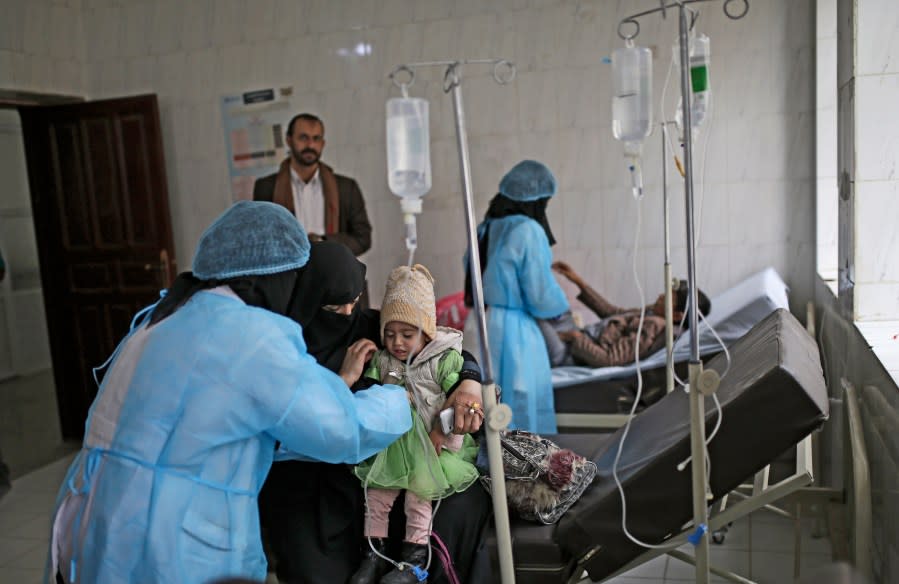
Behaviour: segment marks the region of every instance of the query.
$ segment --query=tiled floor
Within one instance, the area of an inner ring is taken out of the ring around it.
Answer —
[[[56,492],[71,459],[69,456],[14,481],[13,490],[0,501],[0,584],[35,584],[41,581],[48,542],[50,519]],[[711,551],[712,562],[720,568],[732,570],[761,584],[781,584],[793,581],[793,530],[791,521],[762,510],[732,525],[722,545],[713,545]],[[615,584],[657,584],[687,582],[694,580],[692,567],[676,559],[662,556],[608,582]],[[831,563],[831,547],[828,538],[813,538],[811,534],[812,520],[803,522],[801,566],[804,575],[816,568]],[[727,582],[721,578],[712,576],[712,582]]]
[[[48,369],[26,376],[16,377],[0,382],[0,450],[3,460],[10,468],[13,477],[18,477],[43,466],[72,451],[76,446],[63,443],[61,432],[52,370]]]

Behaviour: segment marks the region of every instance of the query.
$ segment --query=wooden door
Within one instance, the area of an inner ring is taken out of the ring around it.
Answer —
[[[91,369],[105,361],[125,334],[136,311],[158,300],[160,290],[168,286],[176,270],[158,108],[155,94],[125,98],[56,106],[23,107],[21,114],[46,314],[63,437],[81,438],[87,413],[97,390]]]

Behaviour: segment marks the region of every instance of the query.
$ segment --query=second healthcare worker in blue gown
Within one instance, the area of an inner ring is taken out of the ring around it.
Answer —
[[[286,209],[268,202],[238,202],[221,216],[202,234],[193,263],[194,274],[181,274],[167,295],[120,345],[90,411],[83,446],[63,482],[54,518],[48,575],[69,583],[204,583],[223,576],[265,580],[266,564],[261,543],[257,499],[279,441],[282,451],[332,463],[356,463],[389,445],[412,426],[405,390],[394,386],[379,386],[352,394],[340,376],[318,365],[306,351],[301,329],[288,315],[296,283],[309,256],[309,243],[303,228]]]
[[[550,364],[545,342],[535,319],[553,318],[567,311],[570,305],[551,268],[552,258],[550,248],[555,242],[546,215],[546,205],[556,191],[556,179],[544,164],[527,159],[513,167],[501,180],[498,193],[491,202],[484,220],[478,228],[479,250],[487,315],[488,338],[495,379],[502,390],[502,400],[512,408],[513,416],[510,427],[541,433],[554,433],[556,427]],[[467,277],[466,290],[471,305],[471,284]]]

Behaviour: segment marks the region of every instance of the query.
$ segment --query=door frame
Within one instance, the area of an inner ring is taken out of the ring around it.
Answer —
[[[65,104],[82,103],[86,101],[85,96],[25,91],[10,89],[0,89],[0,109],[17,111],[24,106],[61,105]],[[47,296],[42,294],[45,316],[52,312],[48,304]],[[58,422],[61,426],[63,422],[63,415],[57,399],[57,413]],[[38,218],[32,205],[31,212],[32,224],[37,222]],[[58,364],[53,361],[53,355],[50,351],[51,367],[55,368]],[[27,153],[22,143],[22,150],[27,162]],[[38,254],[38,270],[41,266],[40,254]]]
[[[105,108],[112,107],[115,112],[120,108],[144,108],[149,106],[152,111],[145,112],[153,118],[155,124],[159,124],[158,98],[153,94],[144,94],[93,100],[88,100],[66,96],[45,96],[38,101],[33,94],[23,95],[20,91],[16,98],[20,111],[34,105],[45,106],[49,105],[58,108],[64,117],[66,111],[76,116],[103,112]],[[83,433],[85,412],[81,413],[82,406],[89,407],[89,402],[71,402],[70,387],[60,380],[60,376],[72,371],[73,364],[63,351],[54,345],[54,341],[60,342],[58,337],[51,336],[51,360],[53,364],[59,417],[64,438],[80,437]],[[55,214],[46,207],[34,210],[35,198],[38,192],[42,192],[40,184],[42,175],[28,155],[29,149],[33,150],[32,156],[46,154],[32,142],[25,136],[26,163],[28,167],[29,184],[34,212],[33,217],[36,233],[43,232],[45,238],[54,239],[56,231],[47,227],[50,219],[60,220]],[[55,322],[53,318],[62,316],[63,304],[64,299],[52,291],[59,291],[48,270],[54,270],[52,274],[60,274],[60,269],[70,264],[55,264],[55,256],[48,256],[49,251],[39,244],[41,279],[44,290],[44,307],[48,323]],[[168,273],[162,274],[162,287],[168,286],[177,270],[169,204],[166,195],[163,199],[162,207],[155,210],[165,215],[165,230],[157,235],[161,238],[162,252],[160,256],[160,266]],[[160,125],[156,131],[158,135],[147,143],[147,148],[156,154],[158,164],[165,165],[164,149]],[[41,114],[29,110],[29,115],[23,118],[23,131],[35,131],[33,124],[41,125]],[[119,340],[120,335],[117,331],[109,346],[103,352],[103,357],[116,346]],[[163,183],[155,186],[163,193],[167,193],[167,181],[163,178]],[[150,270],[151,263],[147,263],[143,270]],[[141,299],[140,307],[149,300]],[[157,294],[155,284],[153,294],[154,299]],[[56,334],[50,326],[51,335]],[[39,138],[38,145],[43,145]],[[81,368],[86,365],[82,361]],[[82,106],[87,109],[82,112]],[[124,164],[120,161],[116,164]]]

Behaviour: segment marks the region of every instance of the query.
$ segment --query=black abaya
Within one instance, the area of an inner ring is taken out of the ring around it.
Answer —
[[[275,463],[260,494],[261,517],[275,561],[279,581],[289,584],[340,584],[348,580],[360,563],[364,520],[364,497],[360,482],[352,473],[349,465],[291,461]],[[309,352],[321,364],[335,372],[339,369],[348,346],[359,339],[367,338],[379,344],[379,312],[372,310],[356,310],[345,316],[321,310],[321,306],[351,303],[364,287],[365,267],[342,245],[330,242],[313,244],[309,262],[300,273],[289,315],[302,325]],[[491,515],[490,498],[478,484],[445,499],[434,517],[434,530],[447,546],[460,581],[467,584],[486,584],[492,579],[485,543],[485,531]],[[390,531],[400,529],[396,542],[401,543],[405,526],[402,504],[394,504]],[[430,568],[429,583],[450,584],[435,553]],[[398,549],[391,556],[399,558]]]

